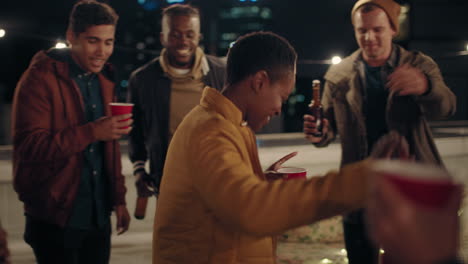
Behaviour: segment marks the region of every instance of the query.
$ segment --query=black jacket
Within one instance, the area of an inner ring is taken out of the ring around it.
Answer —
[[[129,101],[135,104],[133,112],[133,117],[134,121],[133,128],[129,136],[129,157],[132,162],[149,160],[150,170],[149,174],[153,177],[158,188],[162,178],[163,168],[169,143],[170,100],[171,92],[171,80],[166,75],[160,65],[160,57],[157,57],[145,65],[139,68],[132,73],[129,80]],[[221,90],[224,84],[225,78],[225,63],[222,59],[209,55],[205,55],[210,69],[208,73],[204,77],[205,84],[216,89]]]

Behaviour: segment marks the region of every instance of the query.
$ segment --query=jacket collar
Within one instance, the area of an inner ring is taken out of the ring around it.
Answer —
[[[195,60],[193,66],[189,70],[187,74],[177,74],[172,66],[170,66],[168,56],[168,51],[164,48],[161,52],[159,63],[160,63],[162,69],[165,73],[173,78],[185,78],[190,77],[196,79],[202,78],[202,77],[207,75],[210,70],[208,62],[205,55],[203,51],[200,47],[197,47],[195,53]]]
[[[45,68],[55,73],[60,79],[69,81],[69,84],[73,87],[75,91],[79,94],[77,85],[70,81],[70,62],[69,64],[64,58],[63,56],[58,56],[50,55],[50,52],[46,51],[39,51],[34,57],[31,62],[30,68],[31,67]],[[110,114],[110,106],[107,105],[113,100],[116,99],[114,94],[115,84],[112,80],[107,77],[110,76],[103,73],[105,72],[101,72],[97,74],[100,83],[103,100],[103,104],[105,105],[105,114],[108,115]],[[111,64],[106,64],[104,70],[108,73],[112,72]],[[84,109],[83,99],[80,96],[80,101],[82,109]]]
[[[84,71],[76,65],[79,69],[75,72],[70,64],[74,63],[69,53],[69,49],[57,49],[53,48],[46,51],[41,51],[37,53],[31,61],[31,65],[42,67],[48,67],[55,68],[56,74],[62,78],[67,79],[71,76],[70,72],[78,74]],[[100,76],[100,79],[105,78],[108,82],[115,83],[115,72],[113,67],[110,63],[106,63],[102,71],[96,75]]]
[[[200,104],[203,107],[214,111],[221,115],[226,119],[230,121],[237,126],[246,126],[246,123],[242,119],[242,113],[238,107],[230,100],[215,89],[208,86],[204,88]]]
[[[394,44],[392,44],[392,51],[389,57],[386,61],[382,66],[385,70],[389,71],[393,71],[394,68],[398,66],[398,58],[400,53],[400,49],[398,45]],[[358,50],[357,52],[353,53],[354,57],[353,65],[355,68],[361,69],[361,64],[364,64],[365,62],[362,55],[362,50]]]

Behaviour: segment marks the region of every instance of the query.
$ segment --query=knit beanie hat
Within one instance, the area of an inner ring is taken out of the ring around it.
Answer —
[[[357,9],[361,6],[367,3],[371,3],[376,5],[384,10],[388,17],[390,22],[394,29],[397,34],[399,30],[399,20],[398,20],[400,13],[401,7],[398,3],[393,0],[360,0],[355,3],[355,4],[352,10],[351,15],[352,22],[354,25],[354,16]]]

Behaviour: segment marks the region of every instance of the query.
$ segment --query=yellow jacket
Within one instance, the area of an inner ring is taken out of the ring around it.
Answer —
[[[222,264],[239,263],[265,264],[275,263],[275,246],[272,236],[280,234],[286,230],[362,207],[365,202],[367,166],[361,163],[343,168],[340,172],[332,172],[323,177],[316,177],[310,180],[266,181],[259,162],[255,138],[251,129],[243,123],[241,112],[231,101],[212,88],[205,88],[200,104],[189,113],[177,129],[168,151],[155,218],[153,240],[153,263],[218,263]]]

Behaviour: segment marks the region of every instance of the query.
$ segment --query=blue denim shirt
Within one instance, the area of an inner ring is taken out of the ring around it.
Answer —
[[[103,157],[104,153],[102,140],[89,144],[83,153],[84,157],[80,184],[72,213],[67,226],[73,228],[83,229],[102,228],[109,224],[110,209],[109,194],[109,183],[103,172]],[[84,103],[84,110],[85,122],[92,122],[104,115],[104,109],[99,81],[97,75],[92,73],[87,73],[78,66],[69,55],[70,67],[70,76],[79,87]]]

